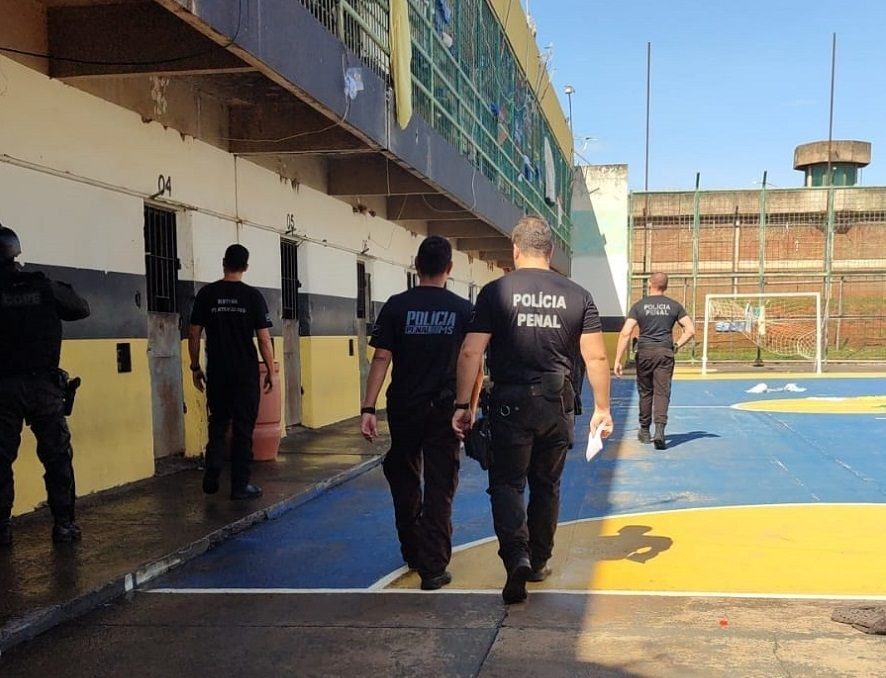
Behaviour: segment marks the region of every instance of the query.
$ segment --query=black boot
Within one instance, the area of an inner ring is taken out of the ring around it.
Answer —
[[[207,467],[204,471],[202,483],[202,489],[205,494],[210,495],[216,494],[219,490],[219,482],[220,472],[216,469],[211,469]]]
[[[73,521],[67,520],[57,520],[53,526],[52,535],[52,541],[57,544],[66,543],[72,543],[81,539],[81,530]]]
[[[248,484],[244,486],[232,489],[230,497],[233,500],[248,500],[260,498],[263,493],[261,488],[252,484]]]
[[[528,582],[538,583],[544,581],[552,573],[552,569],[545,563],[538,565],[532,565],[532,570],[527,579]]]
[[[427,591],[437,590],[451,583],[452,578],[450,573],[445,571],[440,574],[433,576],[421,576],[421,589]]]
[[[655,424],[655,433],[653,439],[655,449],[660,450],[665,450],[667,447],[665,440],[665,424]]]
[[[12,534],[11,521],[9,518],[0,520],[0,547],[5,546],[10,546],[12,543]]]
[[[643,427],[641,426],[638,432],[638,440],[642,443],[647,444],[652,442],[649,426]]]
[[[532,569],[529,559],[523,555],[508,571],[507,580],[502,592],[502,597],[505,604],[508,605],[525,601],[527,597],[526,582],[532,573]]]

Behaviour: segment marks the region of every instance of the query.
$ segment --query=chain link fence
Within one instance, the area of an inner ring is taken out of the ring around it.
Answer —
[[[683,303],[698,325],[698,344],[680,358],[698,361],[706,294],[740,294],[814,292],[821,294],[824,355],[826,360],[886,360],[886,187],[853,187],[774,189],[764,187],[757,190],[660,192],[635,192],[630,195],[630,294],[632,303],[647,293],[649,276],[658,270],[670,275],[669,294]],[[737,332],[714,333],[709,327],[712,359],[743,361],[754,360],[757,346]]]

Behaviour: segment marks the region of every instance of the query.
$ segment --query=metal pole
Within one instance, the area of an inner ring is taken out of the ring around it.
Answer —
[[[693,279],[692,288],[692,317],[697,319],[697,304],[699,261],[700,219],[700,195],[699,191],[700,183],[700,171],[696,175],[693,214],[692,245],[692,275]],[[690,353],[690,357],[694,362],[695,356],[695,343],[693,342],[692,349]]]
[[[651,90],[651,42],[647,42],[647,67],[646,90],[646,125],[645,148],[645,163],[644,186],[644,191],[648,192],[649,188],[649,157],[650,135],[650,112]],[[648,196],[647,198],[647,208],[648,206]]]
[[[830,92],[829,123],[828,146],[827,181],[828,186],[833,185],[832,164],[833,121],[834,113],[835,68],[836,48],[836,33],[832,33],[832,58],[831,69]]]
[[[761,186],[760,201],[758,258],[759,291],[762,295],[765,290],[765,265],[766,243],[767,203],[767,171],[764,171]],[[763,364],[761,346],[757,342],[756,357],[753,366],[762,368]],[[764,303],[761,298],[761,304]]]

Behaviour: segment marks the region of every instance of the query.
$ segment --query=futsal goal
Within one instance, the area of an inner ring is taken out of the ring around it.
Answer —
[[[746,360],[748,351],[756,351],[756,365],[764,353],[779,359],[804,359],[812,362],[815,372],[822,373],[822,327],[820,294],[816,292],[796,292],[798,293],[706,294],[703,333],[702,374],[707,374],[708,362]]]

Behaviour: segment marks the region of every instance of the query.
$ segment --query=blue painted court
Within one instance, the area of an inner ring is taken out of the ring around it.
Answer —
[[[643,524],[686,535],[681,543],[709,540],[709,527],[690,527],[652,520],[652,516],[695,516],[688,508],[794,506],[870,505],[871,535],[886,527],[881,509],[886,506],[886,383],[883,377],[819,378],[798,374],[781,376],[763,373],[745,378],[678,379],[674,384],[666,451],[637,443],[636,393],[633,379],[613,380],[613,412],[617,431],[592,463],[584,460],[589,415],[578,418],[576,447],[569,454],[563,477],[561,524],[648,514]],[[401,568],[388,487],[379,467],[274,520],[250,530],[153,584],[154,588],[364,589]],[[454,512],[454,545],[466,545],[493,537],[485,475],[473,460],[463,459]],[[745,525],[754,520],[775,525],[772,517],[745,518],[734,512],[717,515],[714,532],[725,530],[732,520]],[[674,550],[654,561],[661,568],[691,568]],[[785,531],[805,521],[784,515]],[[764,381],[769,392],[747,393]],[[499,576],[500,564],[493,560],[487,566]],[[878,551],[864,557],[875,560],[884,556]],[[744,402],[761,409],[737,409]],[[789,542],[796,537],[785,533],[778,538]],[[748,550],[740,541],[729,548]],[[829,536],[821,533],[825,551]],[[690,557],[692,549],[686,547],[683,558]],[[796,411],[769,411],[769,407]],[[822,521],[805,513],[813,523]]]

